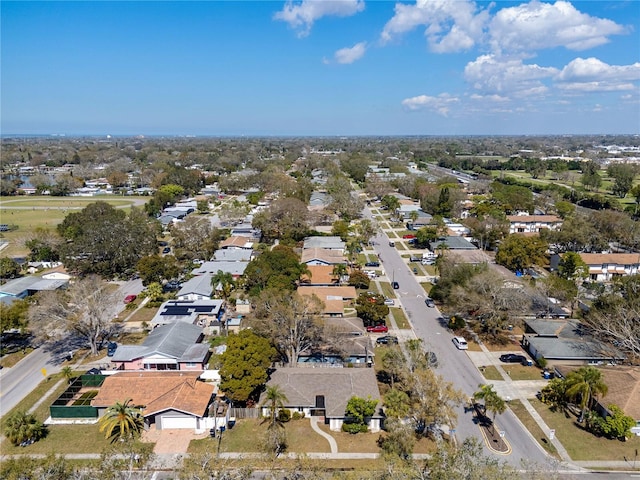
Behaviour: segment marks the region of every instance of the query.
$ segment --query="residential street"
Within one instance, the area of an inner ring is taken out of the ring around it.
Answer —
[[[400,287],[396,293],[417,337],[423,340],[425,350],[435,351],[439,361],[438,373],[470,397],[485,380],[466,353],[457,349],[452,342],[453,335],[439,321],[440,313],[437,308],[428,308],[425,304],[426,293],[401,256],[402,250],[389,246],[389,239],[384,232],[375,236],[375,250],[379,254],[388,277],[398,282]],[[499,429],[505,432],[505,439],[513,449],[509,456],[498,456],[515,466],[520,466],[522,460],[544,464],[548,463],[550,459],[534,439],[511,412],[508,410],[495,420]],[[473,423],[472,412],[466,412],[461,406],[458,410],[458,419],[455,436],[458,441],[472,436],[484,443],[479,427]],[[485,444],[485,454],[496,455]],[[372,218],[371,212],[367,207],[365,217]]]

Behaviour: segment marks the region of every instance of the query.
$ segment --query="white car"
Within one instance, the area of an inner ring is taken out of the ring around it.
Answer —
[[[452,341],[453,341],[454,345],[460,350],[466,350],[468,349],[468,345],[466,341],[463,337],[454,337]]]
[[[388,298],[384,300],[384,304],[390,306],[394,306],[394,300],[389,298]]]

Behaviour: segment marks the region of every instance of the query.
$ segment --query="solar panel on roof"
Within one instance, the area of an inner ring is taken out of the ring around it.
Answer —
[[[177,306],[169,306],[171,307],[166,307],[166,309],[160,314],[163,315],[188,315],[189,313],[189,309],[185,307]]]

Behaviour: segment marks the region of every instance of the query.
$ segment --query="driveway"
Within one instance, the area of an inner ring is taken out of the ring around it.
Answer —
[[[144,432],[142,437],[142,441],[155,443],[154,454],[179,454],[186,453],[188,449],[190,441],[194,439],[198,439],[207,437],[207,433],[195,434],[192,429],[171,429],[157,430],[153,425],[149,430]]]

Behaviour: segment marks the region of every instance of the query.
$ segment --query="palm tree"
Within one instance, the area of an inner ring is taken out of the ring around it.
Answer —
[[[599,394],[606,395],[608,391],[608,387],[602,380],[602,375],[601,371],[594,367],[583,367],[575,371],[569,373],[566,378],[566,395],[570,400],[579,402],[581,413],[578,421],[583,422],[587,409],[591,407],[594,397]]]
[[[71,383],[72,378],[74,377],[74,373],[73,369],[69,366],[65,366],[61,371],[62,374],[68,382],[69,383]]]
[[[342,277],[346,275],[347,275],[348,271],[347,266],[344,264],[335,264],[332,271],[332,275],[335,279],[337,283],[341,283]]]
[[[211,283],[217,295],[218,291],[226,301],[227,301],[232,292],[235,287],[235,282],[231,273],[218,270],[215,275],[211,278]]]
[[[127,399],[124,403],[117,402],[112,406],[108,408],[106,413],[99,421],[100,427],[99,432],[105,432],[105,438],[111,438],[112,443],[118,440],[124,440],[137,437],[142,431],[144,427],[144,420],[139,408],[131,407],[130,403],[133,399]]]
[[[261,406],[268,405],[270,412],[270,427],[276,426],[277,414],[278,409],[284,407],[284,402],[288,400],[285,393],[282,390],[279,385],[268,386],[265,392],[264,400]]]
[[[479,385],[480,390],[474,393],[473,398],[483,400],[484,404],[483,408],[485,416],[487,412],[492,412],[492,429],[495,434],[495,426],[494,422],[497,414],[502,414],[506,409],[506,403],[493,388],[493,385]]]
[[[19,445],[23,442],[30,440],[36,441],[43,437],[46,433],[46,428],[42,423],[38,421],[34,415],[23,411],[18,411],[7,419],[5,426],[4,434],[10,441],[15,446]]]

